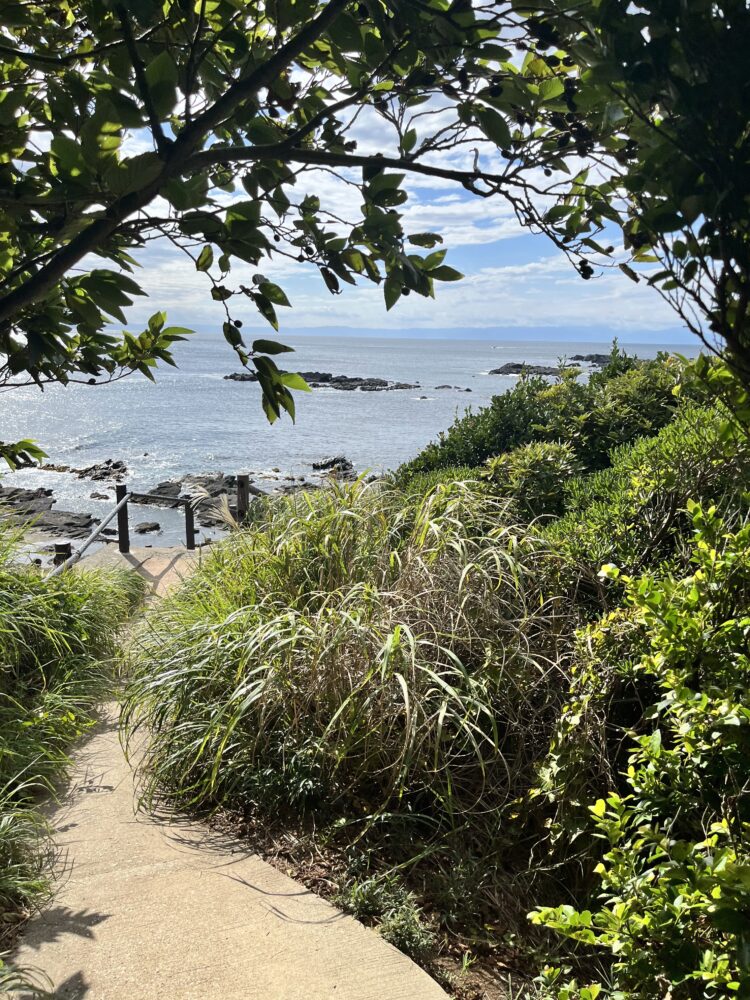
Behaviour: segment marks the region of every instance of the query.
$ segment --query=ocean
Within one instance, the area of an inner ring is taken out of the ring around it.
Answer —
[[[373,392],[316,389],[310,394],[296,393],[297,417],[295,425],[286,416],[271,427],[261,410],[259,385],[225,380],[224,376],[239,369],[233,353],[220,336],[198,332],[176,350],[179,368],[161,367],[154,385],[138,374],[108,386],[32,387],[4,390],[2,401],[2,439],[33,438],[49,453],[49,463],[85,467],[109,458],[123,460],[129,469],[128,481],[134,489],[146,491],[161,481],[203,472],[250,472],[258,487],[267,488],[311,473],[311,463],[331,455],[345,455],[359,472],[381,472],[394,468],[417,453],[468,408],[477,409],[516,384],[516,377],[487,374],[508,361],[550,365],[577,353],[608,352],[609,343],[543,341],[402,339],[288,334],[279,338],[296,350],[277,359],[283,368],[419,383],[420,389]],[[31,469],[2,475],[3,486],[52,487],[61,509],[90,512],[101,518],[112,504],[89,497],[107,484],[90,483],[73,475]],[[147,540],[158,545],[174,544],[183,537],[180,512],[143,507],[143,519],[159,520],[163,531]],[[696,343],[665,348],[655,343],[626,345],[628,352],[651,358],[662,348],[694,356]],[[438,389],[444,383],[458,388]]]

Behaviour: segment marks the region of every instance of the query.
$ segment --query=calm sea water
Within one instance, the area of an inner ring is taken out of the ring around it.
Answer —
[[[82,467],[110,458],[125,460],[132,484],[140,490],[189,473],[251,471],[259,486],[285,475],[303,476],[311,472],[311,462],[332,454],[346,454],[359,471],[392,469],[414,455],[469,406],[476,409],[515,384],[515,377],[487,374],[507,361],[554,365],[561,356],[609,350],[607,343],[574,342],[446,340],[284,336],[297,353],[283,356],[284,367],[420,383],[421,389],[368,393],[318,389],[310,394],[297,393],[297,423],[284,419],[269,427],[261,411],[257,384],[226,381],[222,376],[237,369],[233,354],[219,336],[198,333],[179,349],[179,370],[162,368],[155,385],[137,376],[106,387],[73,386],[6,390],[0,397],[3,440],[30,437],[40,442],[54,463]],[[89,498],[100,487],[70,475],[27,470],[3,477],[4,485],[52,486],[60,508],[90,511],[100,516],[112,505]],[[176,542],[181,526],[177,513],[143,509],[144,518],[153,514],[165,526],[157,544]],[[627,346],[641,357],[655,356],[659,343]],[[470,389],[472,393],[434,388],[444,383]],[[680,353],[695,354],[695,345],[686,345]]]

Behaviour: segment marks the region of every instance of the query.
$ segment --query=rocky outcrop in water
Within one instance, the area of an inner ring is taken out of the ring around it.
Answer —
[[[489,374],[510,375],[514,376],[524,374],[547,376],[555,376],[559,375],[562,369],[558,366],[533,365],[522,363],[509,362],[496,369],[490,370]]]
[[[71,473],[82,479],[89,479],[93,481],[104,481],[111,480],[117,482],[121,482],[127,474],[128,470],[124,462],[120,460],[109,459],[82,469],[65,465],[47,464],[40,466],[45,471]]]
[[[161,526],[158,522],[152,521],[148,521],[146,522],[141,522],[135,525],[134,530],[135,534],[145,534],[154,533],[160,531]]]
[[[326,387],[346,391],[353,391],[358,390],[366,392],[403,390],[420,388],[419,384],[414,384],[403,382],[394,382],[379,378],[369,377],[353,377],[323,372],[299,372],[311,388],[321,388]],[[242,382],[257,382],[257,376],[254,372],[246,371],[223,376],[227,380]]]
[[[608,364],[611,358],[611,354],[591,353],[586,355],[579,354],[573,355],[570,360],[575,361],[588,363],[595,366],[602,367]]]

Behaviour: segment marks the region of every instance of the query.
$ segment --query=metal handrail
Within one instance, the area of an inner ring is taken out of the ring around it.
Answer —
[[[166,506],[185,506],[186,542],[188,550],[195,550],[194,510],[212,498],[172,497],[156,493],[143,493],[128,490],[123,484],[118,484],[116,488],[118,495],[117,503],[114,508],[84,541],[80,547],[47,575],[46,579],[52,579],[78,562],[89,547],[99,536],[105,527],[126,508],[129,501],[142,500],[155,500]],[[251,486],[248,474],[242,473],[237,475],[237,506],[238,516],[241,520],[247,513],[250,495],[263,495],[262,491]],[[118,532],[120,551],[126,553],[130,550],[127,508],[118,520]]]
[[[134,500],[144,500],[148,499],[160,501],[160,506],[177,505],[185,505],[192,504],[196,505],[194,500],[189,497],[180,496],[174,497],[165,494],[145,493],[134,491],[127,494]]]
[[[82,545],[69,557],[62,563],[56,567],[47,575],[46,579],[51,579],[59,575],[66,569],[71,567],[81,558],[88,547],[95,541],[102,531],[114,518],[128,501],[130,494],[127,492],[110,513],[91,533],[84,541]]]

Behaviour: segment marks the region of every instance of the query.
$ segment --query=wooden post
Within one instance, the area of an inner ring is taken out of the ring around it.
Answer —
[[[241,523],[246,519],[249,508],[249,500],[250,494],[249,490],[250,482],[250,478],[248,474],[238,474],[237,479],[237,519]]]
[[[195,533],[194,510],[189,501],[185,505],[186,544],[187,550],[195,550]]]
[[[72,554],[72,547],[71,542],[67,542],[55,543],[54,550],[53,565],[58,566],[65,562]]]
[[[128,517],[128,503],[126,502],[118,511],[117,515],[118,531],[118,540],[119,552],[127,554],[130,550],[130,541]],[[116,500],[118,504],[124,499],[128,492],[126,484],[116,484]]]

